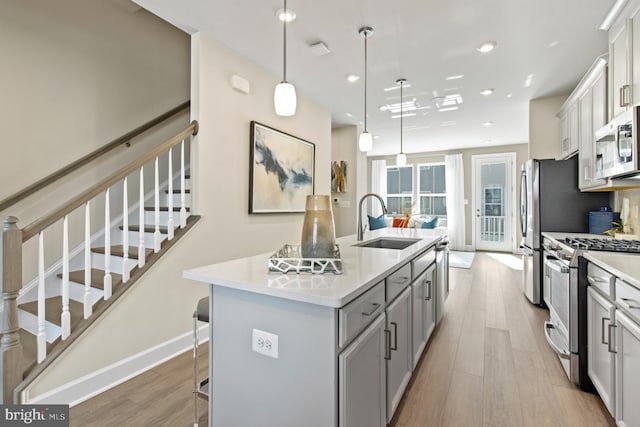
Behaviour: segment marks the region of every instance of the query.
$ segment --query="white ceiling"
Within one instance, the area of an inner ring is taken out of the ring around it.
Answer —
[[[528,142],[528,102],[534,98],[569,94],[597,56],[607,51],[607,35],[597,28],[615,0],[326,0],[320,1],[288,0],[288,7],[296,12],[298,18],[288,26],[288,79],[297,89],[332,111],[333,127],[363,123],[363,77],[355,83],[346,82],[346,74],[363,75],[364,42],[357,32],[364,24],[374,28],[374,35],[369,39],[368,126],[370,132],[379,136],[370,155],[394,154],[399,151],[400,122],[387,112],[380,111],[378,106],[399,101],[399,90],[383,91],[387,87],[395,86],[396,78],[406,78],[412,87],[405,89],[404,101],[415,99],[423,108],[414,117],[404,117],[404,152],[409,153],[456,149],[468,147]],[[282,76],[282,23],[275,17],[275,11],[284,5],[278,0],[133,0],[140,5],[189,33],[203,31],[278,76]],[[432,97],[460,93],[464,102],[457,111],[437,112]],[[328,56],[315,57],[307,46],[321,40],[332,50]],[[497,41],[497,48],[489,54],[479,54],[474,48],[488,40]],[[483,96],[478,92],[486,88],[496,89],[491,96]],[[462,80],[446,81],[446,76],[464,74]],[[533,75],[530,87],[525,87],[524,83],[528,75]],[[489,127],[482,126],[487,120],[494,123]]]

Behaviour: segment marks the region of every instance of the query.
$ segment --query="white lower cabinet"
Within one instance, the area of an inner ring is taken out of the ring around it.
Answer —
[[[388,340],[387,381],[387,422],[390,421],[403,395],[405,389],[411,377],[413,365],[412,364],[412,334],[411,297],[411,286],[408,286],[387,308],[386,312],[387,316],[387,329],[390,331]]]
[[[364,332],[341,353],[338,358],[339,380],[339,426],[350,427],[382,427],[386,425],[386,387],[385,354],[387,350],[387,339],[385,339],[385,314],[381,313]]]
[[[611,339],[611,327],[614,323],[615,306],[591,287],[588,288],[587,308],[588,330],[588,374],[609,412],[613,415],[615,410],[614,387],[614,372],[615,354],[610,351]]]
[[[640,426],[640,325],[619,310],[616,313],[616,347],[617,351],[616,358],[616,419],[618,427],[635,427]]]

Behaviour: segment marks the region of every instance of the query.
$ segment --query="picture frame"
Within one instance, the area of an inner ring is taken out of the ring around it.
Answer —
[[[273,213],[305,213],[306,196],[314,194],[315,186],[315,144],[287,133],[252,120],[250,126],[249,205],[248,213],[252,214]]]

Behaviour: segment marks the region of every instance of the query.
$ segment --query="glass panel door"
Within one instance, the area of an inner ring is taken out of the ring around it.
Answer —
[[[512,251],[512,234],[511,225],[513,221],[512,193],[513,187],[513,175],[512,171],[513,161],[511,153],[506,155],[474,156],[474,214],[475,244],[477,250]]]

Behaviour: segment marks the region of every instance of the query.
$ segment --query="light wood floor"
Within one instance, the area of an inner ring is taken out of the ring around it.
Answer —
[[[546,343],[543,333],[543,323],[549,312],[530,305],[521,292],[521,271],[510,267],[510,263],[517,265],[517,258],[510,255],[478,252],[471,269],[450,269],[451,292],[446,305],[447,313],[435,332],[392,422],[391,427],[471,426],[492,427],[509,426],[611,426],[615,424],[596,395],[579,391],[569,383],[555,355]],[[152,426],[187,427],[193,424],[193,406],[191,394],[192,363],[191,352],[187,353],[71,409],[71,427],[107,427]],[[206,426],[206,402],[200,401],[200,426]],[[200,360],[206,361],[206,349],[203,345]],[[202,374],[206,376],[206,363],[201,363]]]
[[[392,427],[417,426],[478,426],[482,427],[517,426],[616,426],[598,396],[578,390],[568,380],[556,356],[545,341],[542,323],[548,319],[548,311],[531,305],[521,292],[521,274],[516,257],[510,255],[477,252],[471,269],[450,268],[450,295],[446,304],[446,313],[429,345],[392,422]]]

